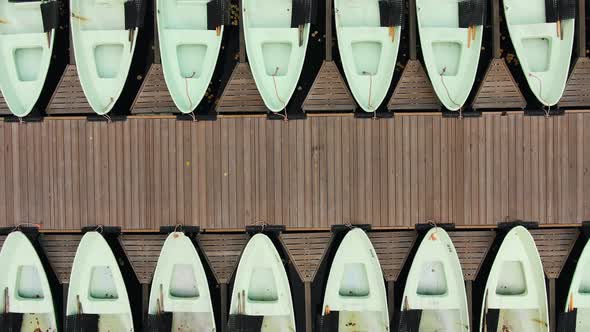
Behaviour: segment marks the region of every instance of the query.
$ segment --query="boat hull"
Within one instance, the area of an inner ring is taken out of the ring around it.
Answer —
[[[70,20],[73,47],[76,61],[76,67],[81,85],[88,102],[96,114],[103,115],[109,113],[119,98],[125,85],[130,68],[136,44],[138,29],[125,30],[125,17],[124,0],[108,1],[70,0],[71,15]]]
[[[420,244],[413,261],[407,279],[402,301],[402,310],[422,310],[420,325],[420,331],[429,331],[439,329],[451,331],[470,331],[468,308],[462,270],[458,256],[452,241],[445,230],[436,227],[428,231]]]
[[[547,23],[545,16],[545,1],[539,0],[505,0],[503,4],[506,21],[511,40],[514,47],[521,67],[531,90],[542,105],[547,106],[554,106],[559,102],[564,92],[568,77],[573,47],[575,24],[575,19],[562,20],[561,24],[563,35],[558,37],[557,32],[557,23]]]
[[[0,90],[10,110],[15,116],[24,117],[32,111],[42,92],[51,61],[55,36],[55,28],[45,32],[43,22],[40,2],[26,3],[17,3],[6,0],[0,0],[0,40]]]
[[[335,311],[339,312],[338,319],[339,331],[367,331],[382,332],[389,331],[389,319],[385,284],[379,260],[369,238],[363,230],[359,229],[350,230],[341,243],[331,265],[322,308],[322,315]]]
[[[197,1],[189,2],[162,0],[157,0],[158,33],[163,70],[166,83],[171,96],[177,108],[184,113],[190,113],[197,107],[205,95],[214,72],[217,62],[222,40],[224,27],[222,25],[219,31],[207,29],[207,1]]]
[[[124,280],[114,255],[105,239],[98,232],[87,232],[81,240],[74,259],[69,285],[66,312],[67,316],[83,314],[92,314],[99,315],[99,332],[120,331],[130,332],[134,331],[133,321],[129,299]],[[79,311],[80,306],[83,312]]]
[[[418,25],[422,52],[429,77],[438,98],[445,108],[454,111],[461,110],[469,96],[473,86],[477,72],[482,44],[483,29],[481,25],[475,27],[475,40],[468,41],[468,28],[460,28],[458,4],[461,1],[416,0]]]
[[[0,289],[3,299],[7,290],[9,301],[9,312],[23,314],[23,319],[21,331],[26,332],[38,330],[46,332],[57,332],[55,308],[49,283],[43,266],[33,246],[27,237],[18,230],[8,235],[0,252],[0,265],[2,269],[0,276]],[[0,313],[5,311],[5,301],[1,300],[0,305]]]
[[[261,332],[291,332],[296,331],[293,305],[288,278],[280,256],[271,240],[265,234],[257,234],[251,238],[243,252],[236,273],[232,292],[230,308],[230,315],[242,314],[249,316],[263,316]],[[239,305],[240,299],[243,304]]]
[[[517,226],[506,235],[498,251],[487,279],[480,319],[480,332],[484,331],[486,311],[493,310],[499,310],[499,322],[497,331],[501,332],[505,326],[512,331],[533,332],[549,332],[549,317],[544,273],[542,265],[534,240],[529,232],[523,226]]]
[[[215,331],[215,321],[207,278],[201,261],[192,241],[182,233],[174,232],[169,235],[165,242],[160,255],[153,278],[150,296],[148,314],[155,315],[161,312],[171,312],[173,316],[172,330],[186,332],[200,332]]]
[[[310,23],[304,24],[301,32],[298,28],[291,28],[292,0],[243,0],[242,12],[246,49],[251,70],[259,92],[267,108],[273,112],[283,111],[289,102],[296,88],[304,64],[310,29]]]

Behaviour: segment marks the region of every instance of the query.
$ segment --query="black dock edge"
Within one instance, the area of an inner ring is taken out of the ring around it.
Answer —
[[[105,114],[104,116],[95,114],[96,115],[91,115],[87,116],[87,121],[92,122],[123,122],[127,120],[127,116],[123,115],[113,115]]]
[[[217,119],[217,113],[211,112],[207,113],[196,113],[190,114],[192,113],[184,114],[179,114],[176,116],[176,120],[179,121],[199,122],[200,121],[216,121]]]
[[[247,234],[253,235],[258,233],[273,234],[278,234],[284,232],[286,228],[284,225],[249,225],[251,226],[246,226],[245,230]]]
[[[565,110],[560,108],[558,108],[553,110],[549,110],[548,114],[545,110],[541,109],[535,110],[524,110],[524,115],[527,116],[539,117],[543,116],[543,117],[548,115],[549,117],[557,116],[561,116],[565,115]]]
[[[176,231],[182,232],[188,235],[192,235],[199,234],[200,232],[200,226],[186,226],[179,225],[175,226],[161,226],[159,231],[163,234],[168,234],[172,233]]]
[[[435,227],[441,228],[445,230],[446,231],[450,231],[455,230],[456,226],[454,223],[444,223],[440,224],[426,223],[415,224],[415,230],[418,232],[426,232]]]
[[[530,221],[516,220],[514,221],[504,222],[500,222],[497,224],[497,228],[499,232],[507,232],[511,230],[513,228],[518,226],[522,226],[527,229],[538,229],[539,227],[539,222],[537,221]]]
[[[115,237],[121,234],[121,227],[115,226],[105,226],[100,225],[96,226],[86,226],[81,229],[81,230],[83,234],[94,231],[98,231],[104,235],[115,236]]]
[[[331,232],[338,234],[336,233],[346,232],[354,228],[359,228],[365,231],[366,232],[371,231],[373,225],[369,224],[353,224],[349,225],[341,224],[339,225],[332,225],[331,228]]]
[[[9,123],[39,123],[44,121],[44,117],[39,115],[36,115],[32,116],[28,116],[20,118],[16,116],[8,116],[4,118],[4,122]]]
[[[34,226],[30,226],[29,225],[25,226],[21,226],[23,227],[18,226],[8,227],[1,227],[0,230],[0,235],[7,235],[17,230],[21,231],[22,233],[26,235],[30,238],[32,236],[36,236],[39,232],[39,228]]]

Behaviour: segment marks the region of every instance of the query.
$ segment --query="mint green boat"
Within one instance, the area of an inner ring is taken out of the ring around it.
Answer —
[[[83,323],[98,326],[97,332],[111,332],[115,331],[128,332],[133,332],[134,328],[129,299],[124,281],[116,259],[108,244],[101,234],[97,232],[88,232],[82,238],[76,252],[71,273],[68,294],[66,311],[67,319],[66,326]]]
[[[163,72],[168,89],[177,108],[184,113],[190,113],[199,105],[207,90],[215,69],[222,40],[224,26],[220,24],[216,29],[208,30],[208,7],[218,0],[202,0],[182,1],[156,0],[157,12],[158,32]]]
[[[518,225],[506,235],[497,253],[488,277],[484,293],[480,323],[480,332],[503,332],[508,331],[531,332],[549,332],[549,319],[545,281],[545,277],[541,261],[533,238],[526,228]]]
[[[44,3],[40,1],[26,2],[14,2],[7,0],[0,0],[0,60],[0,90],[10,110],[15,116],[24,117],[30,113],[40,97],[47,75],[50,66],[55,34],[55,28],[50,25],[44,24],[41,7]]]
[[[111,111],[122,92],[129,72],[136,43],[138,29],[125,30],[125,0],[70,0],[72,41],[79,79],[87,100],[96,114],[103,115]]]
[[[480,56],[483,32],[482,24],[464,28],[460,27],[459,4],[466,0],[416,0],[418,25],[422,52],[426,68],[434,89],[439,100],[448,110],[457,111],[463,107],[472,89],[475,79]]]
[[[250,331],[273,332],[295,332],[296,328],[290,287],[288,278],[280,256],[271,240],[265,234],[257,234],[251,238],[242,254],[237,270],[231,298],[229,326],[245,326],[253,329]]]
[[[389,331],[389,318],[385,285],[381,267],[378,258],[370,240],[365,232],[360,229],[353,229],[346,234],[337,251],[331,266],[323,301],[322,318],[323,322],[337,319],[337,321],[329,323],[332,329],[327,329],[324,325],[324,330],[334,330],[337,326],[337,331],[344,332],[364,331],[381,332]]]
[[[336,29],[338,40],[338,46],[344,71],[353,96],[360,107],[366,112],[375,112],[385,98],[390,86],[396,64],[401,35],[401,26],[381,27],[379,3],[383,0],[334,0]]]
[[[310,23],[302,24],[292,29],[292,0],[243,0],[242,6],[244,33],[247,54],[252,74],[262,98],[267,108],[274,112],[279,112],[285,109],[295,90],[303,67],[309,37]]]
[[[590,331],[590,241],[586,243],[586,244],[577,263],[576,267],[570,286],[567,297],[566,306],[564,309],[564,313],[572,313],[576,311],[575,315],[571,318],[575,319],[575,323],[572,322],[575,327],[575,331]]]
[[[503,0],[504,11],[509,33],[519,61],[530,88],[538,100],[545,106],[553,106],[557,104],[563,95],[568,77],[573,45],[575,27],[574,18],[566,19],[556,22],[547,22],[545,0]]]
[[[435,227],[428,231],[420,244],[412,263],[407,279],[402,301],[402,312],[410,310],[419,310],[422,314],[415,331],[470,331],[469,317],[466,293],[462,270],[458,256],[452,241],[444,229]]]
[[[172,331],[194,332],[211,332],[216,331],[215,322],[208,282],[202,263],[191,239],[181,232],[174,232],[168,236],[160,254],[153,279],[150,293],[148,314],[152,317],[167,313],[172,314],[172,323],[170,327]]]
[[[4,314],[10,314],[11,322],[6,326],[7,320],[3,319],[0,323],[0,331],[16,331],[29,332],[33,331],[52,332],[57,332],[56,315],[51,291],[44,268],[33,246],[27,237],[21,231],[15,231],[8,235],[0,252],[0,266],[3,270],[0,274],[0,288],[1,292],[0,311]]]

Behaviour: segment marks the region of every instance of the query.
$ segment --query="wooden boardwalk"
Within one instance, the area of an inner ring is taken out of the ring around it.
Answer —
[[[326,228],[332,224],[365,223],[386,227],[412,227],[415,223],[433,220],[461,225],[492,225],[507,218],[520,218],[548,224],[568,224],[590,219],[590,113],[578,112],[550,119],[512,114],[488,114],[481,118],[445,119],[438,115],[398,115],[393,119],[375,121],[354,119],[348,116],[311,117],[304,121],[271,121],[258,117],[220,119],[214,122],[178,122],[171,118],[132,118],[120,123],[88,122],[84,119],[47,119],[42,123],[17,124],[0,122],[0,211],[0,226],[29,222],[42,224],[43,229],[70,230],[93,224],[118,225],[126,229],[155,229],[160,226],[180,223],[198,225],[206,229],[233,229],[256,223],[283,224],[290,228]]]

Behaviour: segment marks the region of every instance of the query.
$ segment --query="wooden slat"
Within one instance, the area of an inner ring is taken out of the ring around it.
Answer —
[[[201,234],[199,237],[199,244],[205,254],[218,283],[228,284],[236,269],[239,259],[243,250],[247,243],[249,236],[244,233],[239,234]]]
[[[324,258],[329,247],[332,242],[333,236],[331,232],[322,232],[318,233],[282,233],[280,238],[288,252],[290,258],[303,282],[313,282],[318,269]]]
[[[428,77],[419,60],[414,60],[410,59],[407,64],[388,104],[388,109],[392,111],[419,110],[431,110],[440,108],[440,104]]]
[[[160,255],[161,250],[167,236],[163,234],[152,235],[152,234],[139,235],[123,234],[120,238],[123,248],[140,283],[145,284],[150,284]]]
[[[312,111],[332,111],[336,112],[347,111],[355,111],[356,104],[334,61],[324,61],[306,98],[303,104],[303,110],[307,112]]]
[[[79,80],[76,65],[72,64],[68,64],[48,105],[46,110],[47,114],[90,114],[94,113],[92,109],[87,101]]]
[[[524,109],[526,102],[507,66],[504,59],[500,58],[494,58],[491,62],[477,93],[472,106],[475,109]]]
[[[409,227],[429,219],[461,225],[492,225],[505,219],[537,220],[543,224],[571,224],[590,219],[589,189],[590,145],[585,143],[590,136],[590,113],[578,112],[548,119],[492,113],[463,120],[442,118],[438,115],[402,115],[389,120],[367,121],[342,116],[310,117],[304,121],[268,121],[263,118],[222,118],[214,122],[178,122],[170,118],[132,118],[120,123],[90,122],[76,119],[48,120],[41,123],[0,123],[0,212],[0,226],[28,222],[41,223],[43,229],[70,230],[93,224],[119,225],[126,229],[157,229],[163,225],[177,224],[198,225],[205,229],[243,229],[244,225],[260,222],[283,224],[290,228],[306,227],[327,228],[336,223],[370,224],[386,227]]]
[[[236,112],[247,113],[266,113],[267,111],[266,107],[258,91],[248,63],[238,63],[235,68],[219,100],[217,111],[220,113]]]
[[[584,56],[576,59],[576,62],[569,78],[562,98],[559,103],[559,107],[579,107],[590,106],[590,58]]]
[[[131,108],[131,112],[135,114],[158,113],[173,113],[178,111],[172,99],[165,81],[162,66],[161,64],[152,64]]]
[[[546,276],[551,279],[558,279],[562,269],[578,237],[579,233],[579,229],[539,229],[537,230],[531,230],[530,232],[534,239],[538,249]]]
[[[71,270],[76,252],[80,241],[83,235],[77,234],[58,235],[56,234],[44,234],[39,237],[39,241],[46,255],[53,270],[56,274],[60,283],[65,284],[69,283]]]
[[[385,281],[396,281],[416,240],[417,234],[413,231],[398,231],[396,232],[370,232],[369,237],[378,256],[383,270]]]
[[[457,252],[461,265],[463,271],[464,279],[468,281],[474,281],[476,278],[483,262],[495,238],[495,232],[491,231],[450,231],[449,235]]]
[[[0,115],[8,115],[12,114],[1,92],[0,93]]]

